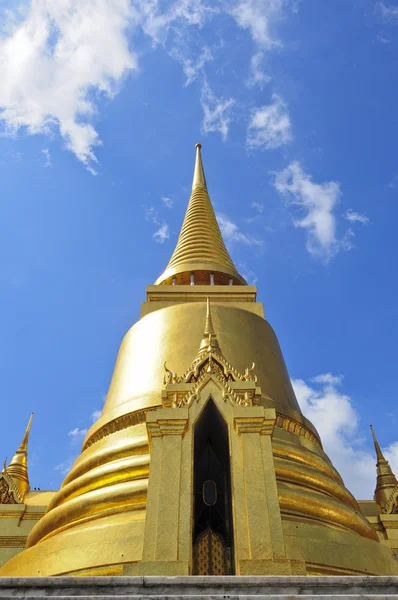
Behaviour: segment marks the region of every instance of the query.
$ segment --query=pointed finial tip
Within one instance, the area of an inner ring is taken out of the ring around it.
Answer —
[[[196,143],[195,147],[201,149],[202,145],[201,143]]]

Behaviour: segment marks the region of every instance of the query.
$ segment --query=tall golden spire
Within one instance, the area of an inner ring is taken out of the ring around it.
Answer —
[[[24,436],[20,445],[6,469],[8,475],[10,475],[14,481],[18,489],[18,491],[22,499],[23,499],[30,488],[28,475],[27,460],[28,455],[27,450],[29,436],[33,415],[32,413],[29,420]]]
[[[398,489],[398,482],[388,462],[383,455],[380,447],[375,435],[372,425],[370,425],[377,458],[377,480],[374,498],[375,500],[382,508],[386,506],[392,495]]]
[[[165,271],[157,280],[155,284],[187,284],[192,283],[199,284],[204,283],[246,285],[245,281],[237,271],[225,246],[208,192],[201,156],[201,144],[196,144],[196,158],[191,196],[177,244]]]

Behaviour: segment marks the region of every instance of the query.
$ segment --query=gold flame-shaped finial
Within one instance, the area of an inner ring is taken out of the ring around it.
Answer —
[[[374,443],[377,459],[376,469],[377,467],[377,479],[374,497],[375,501],[383,508],[388,502],[393,492],[396,491],[398,485],[398,481],[393,472],[388,462],[385,458],[378,442],[372,425],[370,426]]]
[[[191,195],[177,244],[165,271],[157,280],[155,284],[171,284],[174,277],[178,280],[174,283],[181,284],[213,282],[217,284],[247,285],[245,281],[237,271],[225,246],[208,192],[201,156],[201,144],[196,144],[196,156]]]
[[[30,488],[28,474],[27,460],[28,454],[27,450],[30,431],[34,412],[32,413],[29,420],[26,430],[21,443],[10,462],[6,468],[7,474],[11,476],[15,483],[18,489],[18,491],[22,499],[23,499]]]
[[[204,333],[202,340],[200,345],[199,354],[206,352],[220,351],[219,343],[218,342],[214,328],[211,315],[210,303],[210,299],[207,297],[207,303],[205,324]]]

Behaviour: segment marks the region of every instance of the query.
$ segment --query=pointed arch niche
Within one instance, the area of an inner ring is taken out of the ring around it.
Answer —
[[[192,385],[184,382],[166,384],[162,397],[163,407],[147,413],[147,426],[150,448],[150,468],[142,562],[130,566],[125,574],[154,575],[191,575],[198,571],[193,548],[206,527],[195,509],[196,496],[199,492],[199,483],[208,472],[201,465],[201,457],[207,443],[202,438],[207,432],[214,443],[214,453],[224,464],[224,474],[229,463],[229,483],[224,488],[230,495],[227,509],[222,512],[219,520],[210,518],[210,523],[216,530],[217,540],[230,549],[230,572],[239,575],[252,574],[301,574],[301,567],[286,559],[271,442],[276,416],[274,410],[260,406],[237,404],[230,392],[214,373],[203,376],[193,395],[186,395]],[[254,382],[244,381],[235,384],[237,390],[244,395],[262,393]],[[173,405],[172,398],[189,397],[186,404]],[[218,427],[220,431],[220,439],[216,441]]]
[[[194,424],[194,451],[193,470],[194,474],[193,491],[193,527],[192,536],[193,546],[192,569],[193,575],[229,575],[234,573],[233,548],[233,532],[230,453],[228,427],[211,396]]]

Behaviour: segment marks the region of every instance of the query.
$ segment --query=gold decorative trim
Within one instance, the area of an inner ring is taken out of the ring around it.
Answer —
[[[39,520],[44,516],[45,512],[40,512],[30,513],[28,512],[24,513],[22,509],[21,511],[0,511],[0,520],[6,518],[15,518],[20,519],[21,516],[23,516],[23,520],[33,520],[37,521]]]
[[[281,414],[277,413],[275,426],[285,430],[296,435],[303,437],[311,441],[323,450],[322,444],[319,438],[311,431],[302,424],[295,420],[291,418]]]
[[[387,502],[381,508],[381,513],[384,514],[398,514],[398,484],[395,489],[392,492]]]
[[[154,410],[158,407],[150,407],[142,410],[130,412],[130,413],[121,416],[107,423],[93,434],[86,442],[81,450],[83,451],[102,439],[107,436],[130,427],[146,422],[146,413]]]
[[[97,442],[111,434],[128,428],[146,422],[146,413],[156,410],[160,406],[155,406],[144,409],[138,411],[134,411],[110,421],[94,433],[84,445],[82,452]],[[275,426],[294,434],[310,440],[323,450],[320,439],[311,431],[302,424],[292,418],[277,413]],[[235,389],[230,392],[238,397],[233,398],[236,404],[246,405],[250,405],[246,398],[237,396]],[[183,401],[177,402],[177,406],[187,404],[185,396],[192,395],[182,392]],[[196,387],[200,387],[200,385],[206,377],[207,373],[203,373],[203,376]],[[259,399],[252,398],[252,404],[261,404]],[[223,378],[219,378],[221,383]]]
[[[25,548],[26,546],[27,537],[11,537],[1,536],[0,539],[0,547],[20,547]]]

